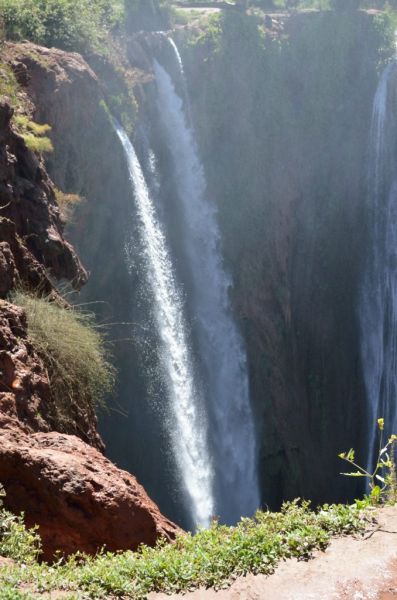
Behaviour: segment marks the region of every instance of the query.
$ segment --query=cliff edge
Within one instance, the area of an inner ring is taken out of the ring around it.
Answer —
[[[82,104],[88,117],[106,119],[99,107],[101,96],[96,75],[78,54],[43,48],[29,44],[8,44],[4,56],[18,83],[18,98],[24,108],[13,108],[10,98],[2,97],[0,104],[0,483],[5,487],[7,508],[16,513],[24,511],[28,527],[38,523],[43,545],[43,557],[50,560],[57,550],[67,554],[79,551],[93,553],[104,547],[114,551],[137,548],[141,542],[152,546],[159,537],[174,538],[178,528],[164,517],[132,475],[119,469],[103,456],[103,443],[96,429],[96,413],[72,407],[72,416],[67,425],[57,423],[52,406],[51,381],[42,359],[29,336],[27,316],[23,309],[13,304],[13,291],[22,289],[32,294],[48,297],[67,307],[57,287],[59,283],[68,282],[77,290],[86,283],[88,275],[71,244],[64,238],[64,225],[56,198],[56,190],[41,153],[30,148],[16,125],[14,113],[36,121],[44,113],[56,122],[70,123]],[[53,140],[61,149],[53,154],[53,173],[58,173],[58,185],[67,184],[69,167],[75,160],[74,173],[79,173],[78,157],[72,144],[60,136],[54,126]]]

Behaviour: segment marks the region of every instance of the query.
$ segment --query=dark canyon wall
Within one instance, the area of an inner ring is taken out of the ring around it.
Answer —
[[[282,25],[276,22],[266,36],[255,18],[231,13],[215,23],[206,35],[191,33],[185,50],[194,115],[209,182],[209,193],[218,205],[224,236],[224,254],[235,281],[233,294],[248,348],[252,397],[259,424],[261,481],[264,501],[275,507],[284,499],[302,496],[318,501],[347,500],[360,492],[352,483],[339,476],[341,465],[336,455],[347,447],[363,448],[367,431],[366,404],[359,355],[360,344],[357,305],[362,269],[371,244],[366,233],[366,159],[373,98],[382,63],[391,52],[391,30],[384,16],[357,12],[341,14],[319,13],[297,15]]]

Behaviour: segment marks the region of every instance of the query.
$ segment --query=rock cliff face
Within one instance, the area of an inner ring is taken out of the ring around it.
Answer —
[[[42,162],[36,154],[27,148],[23,139],[11,127],[10,123],[13,112],[8,103],[4,102],[0,105],[0,176],[1,210],[0,231],[1,247],[0,262],[2,270],[1,275],[1,297],[5,296],[18,282],[27,286],[31,289],[39,288],[48,293],[53,290],[48,277],[65,278],[72,281],[76,287],[80,287],[86,280],[86,274],[73,249],[63,236],[60,215],[55,200],[54,190]]]
[[[81,414],[76,407],[70,430],[61,432],[51,410],[51,389],[47,374],[28,337],[26,316],[23,310],[4,300],[0,301],[0,483],[5,486],[7,507],[14,512],[25,511],[28,526],[38,523],[43,542],[44,557],[50,560],[56,550],[69,554],[78,550],[94,553],[103,546],[113,550],[135,548],[141,543],[153,544],[161,535],[172,540],[178,528],[163,517],[134,477],[116,467],[102,456],[103,444],[97,432],[95,414]],[[64,190],[81,192],[90,189],[96,156],[94,138],[112,141],[111,127],[99,103],[102,97],[95,74],[79,55],[45,49],[27,43],[19,45],[9,44],[4,53],[15,73],[28,106],[30,116],[41,122],[51,122],[55,151],[49,166],[52,176],[51,180],[41,157],[27,148],[23,139],[15,130],[11,122],[13,111],[5,99],[0,106],[0,298],[8,298],[13,289],[19,287],[61,299],[53,282],[66,280],[78,289],[87,281],[87,274],[71,245],[66,241],[52,179]],[[84,126],[90,137],[84,141],[95,151],[88,153],[76,132]],[[94,191],[101,190],[98,203],[110,191],[101,179],[94,187]],[[108,164],[108,171],[97,175],[107,178],[114,170]]]
[[[261,38],[255,19],[236,15],[225,15],[214,44],[210,35],[186,50],[196,126],[208,176],[209,193],[218,204],[226,259],[234,279],[233,299],[245,336],[250,368],[251,396],[257,416],[261,480],[264,500],[275,508],[285,499],[303,495],[317,502],[344,500],[360,492],[339,475],[338,453],[345,447],[364,448],[367,415],[359,357],[360,337],[356,308],[366,244],[365,219],[366,151],[381,48],[386,48],[372,15],[363,12],[341,13],[319,12],[297,14],[283,24],[285,39]]]

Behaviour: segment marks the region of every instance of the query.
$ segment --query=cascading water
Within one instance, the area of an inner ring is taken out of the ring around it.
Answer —
[[[377,418],[385,417],[386,435],[397,431],[397,120],[397,63],[392,61],[386,68],[380,80],[374,101],[370,139],[368,173],[368,189],[370,233],[373,247],[363,286],[360,307],[360,316],[362,340],[361,351],[368,406],[369,429],[368,444],[368,465],[371,466],[376,457]]]
[[[189,124],[190,120],[171,78],[165,69],[155,60],[154,65],[157,87],[159,112],[174,167],[176,187],[183,213],[184,249],[193,286],[192,295],[195,328],[201,362],[207,386],[209,436],[215,473],[214,484],[217,514],[226,522],[235,522],[243,515],[252,515],[259,506],[255,433],[250,405],[246,358],[242,342],[231,312],[229,293],[231,282],[223,267],[220,250],[220,236],[216,218],[216,210],[206,197],[206,184],[203,167],[200,162],[193,129]],[[170,41],[174,51],[184,89],[186,89],[182,62],[174,42]]]
[[[172,419],[171,430],[173,449],[187,497],[187,507],[192,517],[192,525],[200,524],[207,527],[214,512],[214,504],[212,492],[212,471],[206,436],[207,428],[205,416],[201,408],[202,402],[195,380],[185,320],[183,314],[183,302],[176,283],[165,237],[156,215],[155,209],[136,153],[125,131],[115,121],[114,126],[125,151],[136,204],[136,208],[144,252],[146,275],[153,300],[155,317],[159,336],[161,342],[160,359],[166,379]]]

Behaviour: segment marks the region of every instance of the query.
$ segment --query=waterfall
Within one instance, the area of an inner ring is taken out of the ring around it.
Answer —
[[[207,428],[205,413],[202,409],[202,400],[196,384],[184,313],[183,301],[176,282],[164,234],[160,224],[136,153],[126,133],[118,124],[114,123],[115,129],[125,151],[136,205],[136,210],[143,249],[147,282],[151,293],[155,317],[160,343],[160,362],[163,369],[168,391],[171,431],[173,450],[187,498],[187,507],[192,517],[192,525],[200,524],[207,527],[214,512],[214,505],[212,491],[212,469],[207,444]],[[155,168],[152,160],[151,169]]]
[[[397,240],[397,98],[397,65],[393,61],[385,69],[380,80],[374,101],[370,139],[368,169],[369,233],[371,237],[372,249],[364,280],[360,302],[361,344],[361,352],[368,406],[369,431],[368,442],[368,463],[369,469],[376,458],[377,428],[377,418],[385,417],[386,435],[397,431]]]
[[[229,297],[231,281],[222,264],[219,229],[217,223],[216,209],[206,196],[206,181],[188,112],[179,96],[168,72],[155,59],[154,68],[157,86],[159,114],[172,161],[177,191],[183,218],[183,244],[192,283],[192,299],[195,329],[202,368],[206,385],[209,437],[213,458],[216,511],[223,521],[233,523],[243,515],[252,515],[259,506],[255,433],[250,403],[246,359],[243,343],[232,315]],[[187,91],[181,58],[174,42],[170,40],[183,84],[183,89]]]

